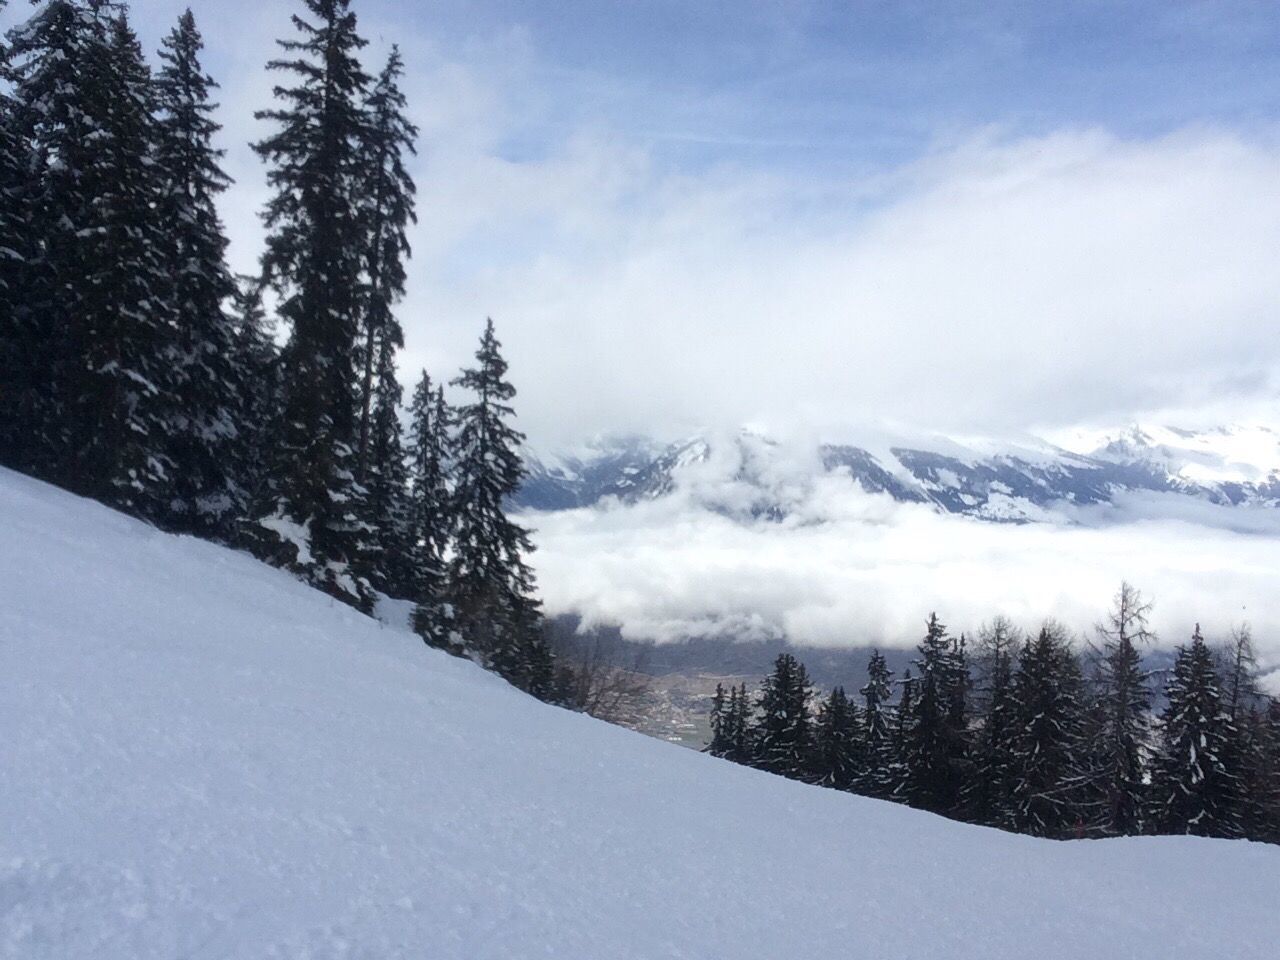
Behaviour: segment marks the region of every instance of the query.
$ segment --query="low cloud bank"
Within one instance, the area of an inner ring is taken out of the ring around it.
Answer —
[[[528,515],[540,549],[534,556],[548,613],[578,612],[586,622],[619,625],[626,636],[668,642],[694,637],[785,638],[803,644],[908,646],[917,642],[924,616],[935,610],[955,630],[972,631],[999,612],[1028,627],[1050,615],[1083,633],[1102,617],[1121,579],[1129,579],[1156,603],[1152,622],[1166,645],[1181,643],[1199,621],[1208,635],[1223,637],[1233,625],[1248,620],[1267,664],[1280,664],[1280,514],[1273,510],[1234,511],[1188,499],[1122,498],[1114,507],[1066,512],[1058,523],[988,524],[868,494],[838,474],[819,480],[801,509],[780,522],[748,521],[708,509],[691,488],[632,506],[610,503],[590,509]]]

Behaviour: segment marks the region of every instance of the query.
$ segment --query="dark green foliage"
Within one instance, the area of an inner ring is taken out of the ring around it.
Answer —
[[[358,479],[364,483],[373,458],[375,409],[390,354],[403,345],[403,331],[393,312],[394,305],[404,294],[406,277],[404,262],[411,253],[405,232],[409,223],[417,221],[414,209],[415,186],[404,165],[405,154],[413,154],[417,129],[406,119],[406,101],[397,84],[404,68],[398,48],[393,46],[385,67],[371,87],[364,104],[365,128],[360,148],[361,177],[357,201],[363,232],[364,283],[361,292],[361,331],[355,356],[362,373],[359,389]]]
[[[287,564],[333,595],[366,610],[372,602],[368,586],[355,572],[368,530],[362,521],[361,490],[355,479],[355,387],[352,360],[360,325],[365,225],[361,210],[362,150],[366,128],[363,104],[370,81],[355,56],[363,45],[347,0],[303,0],[313,22],[296,15],[292,20],[302,39],[278,41],[289,58],[272,61],[267,67],[290,75],[294,85],[273,88],[279,106],[255,115],[276,125],[276,131],[254,147],[270,167],[267,180],[274,191],[262,217],[269,232],[263,270],[280,297],[279,312],[291,331],[281,359],[283,408],[274,473],[276,501],[260,522],[260,553]]]
[[[409,597],[414,577],[414,554],[410,517],[411,509],[408,490],[408,471],[402,439],[402,429],[399,412],[402,392],[394,367],[394,350],[389,340],[378,340],[379,351],[375,397],[363,480],[365,517],[368,530],[361,562],[366,577],[376,589],[396,597]]]
[[[217,86],[200,65],[201,38],[189,9],[163,43],[155,83],[157,114],[154,160],[160,181],[161,258],[166,281],[163,293],[175,332],[167,364],[178,403],[170,404],[168,457],[172,463],[163,520],[170,527],[205,536],[226,536],[248,505],[246,450],[240,396],[251,387],[237,351],[235,322],[223,305],[238,293],[225,262],[227,243],[215,203],[230,181],[220,167],[222,151],[213,148],[213,137],[220,128],[212,118],[211,92]]]
[[[1153,766],[1152,813],[1155,828],[1160,832],[1219,837],[1241,836],[1239,758],[1236,753],[1240,735],[1223,703],[1213,659],[1197,625],[1189,646],[1180,647],[1166,690],[1167,705],[1160,720],[1160,747]]]
[[[866,741],[863,719],[856,705],[848,699],[842,687],[837,686],[820,706],[814,732],[814,746],[811,773],[812,782],[846,791],[861,779],[865,769],[864,748]]]
[[[534,593],[534,575],[525,558],[533,548],[527,531],[508,517],[505,503],[518,489],[525,473],[518,448],[525,438],[508,423],[515,414],[509,404],[516,391],[506,379],[507,366],[489,319],[476,354],[477,366],[464,371],[453,383],[471,392],[472,401],[458,408],[455,444],[455,483],[451,500],[453,553],[448,566],[448,593],[463,648],[522,688],[528,683],[542,654],[535,649],[541,640],[541,615]]]
[[[784,653],[776,659],[773,673],[763,683],[759,699],[759,716],[754,730],[755,764],[765,770],[797,779],[805,779],[810,771],[810,758],[813,742],[813,727],[810,712],[812,685],[805,668],[793,655]]]
[[[863,726],[862,763],[854,788],[860,793],[870,796],[886,798],[894,793],[896,764],[892,709],[889,703],[892,690],[892,675],[883,656],[875,650],[868,663],[868,682],[860,691],[863,698]]]
[[[1122,583],[1106,621],[1098,627],[1100,646],[1090,713],[1088,755],[1088,786],[1092,794],[1093,824],[1104,835],[1129,835],[1143,832],[1147,803],[1144,770],[1150,737],[1150,714],[1151,696],[1148,676],[1142,668],[1140,649],[1155,639],[1147,624],[1151,606],[1132,585]]]
[[[451,415],[441,389],[434,391],[428,376],[424,370],[415,389],[410,409],[409,482],[408,526],[412,555],[412,573],[406,596],[415,602],[413,627],[429,645],[449,649],[453,647],[451,618],[444,560],[452,526],[451,495],[447,480],[447,466],[450,454]]]
[[[967,750],[967,732],[965,728],[965,699],[968,683],[963,644],[951,638],[935,615],[930,615],[926,635],[918,648],[920,656],[915,662],[920,674],[916,683],[911,711],[911,728],[906,737],[904,761],[907,769],[906,791],[912,804],[935,812],[949,812],[958,808],[961,787],[964,781]]]
[[[964,807],[973,821],[1008,829],[1013,826],[1013,783],[1012,772],[1017,724],[1015,716],[1014,684],[1014,662],[1019,644],[1018,632],[1006,618],[998,617],[979,634],[977,659],[980,675],[977,693],[982,720],[974,737],[972,773],[964,789]]]
[[[1081,673],[1074,653],[1059,629],[1046,624],[1034,640],[1024,641],[1012,681],[1011,706],[1013,740],[1008,775],[1011,826],[1022,832],[1049,837],[1069,837],[1082,817],[1076,802],[1078,798],[1078,754],[1081,736]]]

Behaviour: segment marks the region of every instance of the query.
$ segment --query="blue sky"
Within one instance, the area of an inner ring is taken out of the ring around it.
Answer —
[[[421,191],[408,296],[400,311],[408,336],[401,369],[407,382],[423,367],[445,379],[467,361],[485,315],[493,315],[513,366],[522,423],[538,445],[570,444],[599,432],[640,431],[666,436],[739,423],[840,435],[852,422],[881,421],[952,432],[1011,434],[1157,417],[1178,422],[1276,418],[1280,365],[1280,7],[1266,2],[987,3],[615,0],[354,0],[373,70],[394,39],[405,51],[410,108],[423,133],[413,170]],[[265,64],[301,0],[191,0],[221,92],[227,167],[238,182],[223,204],[236,268],[252,271],[262,240],[257,214],[266,198],[263,167],[246,145],[266,132],[251,112],[271,103]],[[134,19],[151,49],[185,2],[135,0]]]

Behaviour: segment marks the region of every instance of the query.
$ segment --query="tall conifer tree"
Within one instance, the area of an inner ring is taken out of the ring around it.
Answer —
[[[201,535],[225,536],[247,507],[243,430],[252,429],[241,420],[240,393],[252,389],[247,372],[238,365],[234,321],[225,308],[237,292],[226,264],[227,242],[215,203],[230,181],[219,165],[223,152],[213,146],[213,138],[220,127],[212,117],[211,93],[218,86],[200,65],[202,39],[189,9],[162,43],[155,84],[158,112],[155,160],[161,181],[159,205],[163,233],[162,256],[169,285],[166,294],[176,332],[169,362],[177,398],[171,417],[169,451],[173,466],[165,519],[173,527]]]
[[[413,155],[417,129],[406,117],[406,101],[398,85],[404,66],[398,47],[393,46],[385,67],[370,88],[364,106],[366,128],[361,142],[360,163],[362,174],[358,201],[363,233],[364,282],[361,299],[361,328],[356,359],[361,369],[359,390],[358,477],[364,483],[372,460],[370,446],[378,441],[373,434],[377,402],[388,390],[380,384],[394,360],[394,351],[403,346],[403,333],[392,308],[403,295],[406,277],[404,262],[411,254],[405,230],[415,221],[415,186],[405,166],[406,155]]]
[[[1143,670],[1140,651],[1155,638],[1147,623],[1152,604],[1144,601],[1140,592],[1127,583],[1122,583],[1105,622],[1097,628],[1100,644],[1090,722],[1089,775],[1096,825],[1106,834],[1125,835],[1140,833],[1144,827],[1146,804],[1145,765],[1149,748],[1151,695],[1148,674]]]
[[[508,517],[507,502],[519,489],[525,470],[518,450],[525,437],[509,423],[515,413],[509,404],[516,391],[506,379],[507,367],[489,319],[476,354],[477,366],[464,371],[453,383],[471,392],[472,401],[458,408],[452,507],[453,523],[453,550],[448,569],[449,593],[464,649],[518,685],[527,689],[536,671],[542,670],[541,608],[536,598],[534,575],[525,558],[534,549],[527,530]]]
[[[773,673],[764,680],[759,699],[759,714],[754,737],[757,765],[765,770],[794,779],[804,779],[809,775],[813,737],[813,727],[810,712],[812,685],[805,668],[792,654],[784,653],[776,658]]]
[[[445,572],[445,558],[452,527],[451,496],[447,476],[450,453],[452,421],[442,388],[433,390],[430,378],[424,370],[414,391],[410,411],[408,535],[411,548],[411,575],[407,596],[415,602],[413,627],[430,646],[451,648],[453,625]]]
[[[1159,832],[1233,838],[1242,834],[1239,804],[1240,779],[1234,769],[1232,752],[1238,733],[1223,703],[1213,659],[1197,624],[1189,646],[1180,647],[1166,690],[1167,705],[1160,721],[1160,748],[1152,769],[1153,817],[1155,827]]]
[[[873,652],[867,667],[868,682],[860,691],[863,698],[863,767],[854,786],[857,792],[870,796],[886,798],[892,794],[894,786],[894,742],[892,709],[889,702],[892,692],[892,675],[882,654],[878,650]]]
[[[356,57],[364,44],[347,0],[303,0],[309,18],[292,17],[301,38],[278,41],[288,57],[268,63],[269,69],[290,75],[294,85],[273,88],[279,106],[255,115],[276,124],[276,131],[254,147],[270,167],[267,180],[275,192],[262,217],[269,232],[263,270],[280,294],[279,313],[289,325],[290,337],[282,356],[283,416],[277,446],[275,502],[262,505],[259,550],[274,560],[288,564],[334,595],[366,609],[372,600],[367,585],[355,573],[366,532],[355,474],[355,345],[360,326],[365,222],[361,206],[366,118],[362,107],[369,82]]]

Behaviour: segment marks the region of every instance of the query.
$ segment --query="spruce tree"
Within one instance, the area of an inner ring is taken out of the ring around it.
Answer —
[[[724,758],[729,751],[729,722],[728,703],[722,682],[717,684],[716,689],[711,701],[709,723],[711,738],[703,750],[715,757]]]
[[[812,685],[805,668],[792,654],[784,653],[776,658],[773,673],[764,680],[759,699],[759,717],[754,730],[755,762],[761,769],[794,779],[806,779],[810,773],[813,733],[810,705]]]
[[[369,528],[366,550],[361,559],[366,575],[375,588],[395,597],[408,597],[414,577],[407,470],[400,417],[402,391],[396,375],[391,342],[385,339],[378,342],[379,358],[372,421],[370,426],[363,481],[366,524]]]
[[[915,718],[915,696],[918,680],[912,675],[911,668],[907,667],[900,682],[899,699],[894,711],[893,744],[893,764],[890,778],[892,786],[889,797],[903,803],[909,802],[911,782],[910,759]]]
[[[23,422],[23,397],[21,388],[29,375],[24,371],[30,360],[24,355],[28,335],[27,302],[24,280],[25,267],[30,254],[30,231],[26,221],[26,171],[28,151],[18,127],[17,104],[9,91],[14,81],[9,45],[0,35],[0,464],[23,467],[21,453],[32,424]],[[0,13],[4,10],[7,0],[0,0]]]
[[[515,414],[509,404],[516,391],[506,379],[507,367],[489,319],[476,354],[477,366],[464,371],[453,383],[473,393],[472,401],[458,408],[453,493],[451,506],[453,551],[448,568],[448,591],[463,649],[519,686],[527,687],[542,638],[533,572],[524,558],[534,549],[527,530],[508,517],[507,502],[519,489],[525,473],[519,450],[525,437],[508,423]]]
[[[964,778],[966,754],[966,732],[964,728],[964,686],[968,683],[962,646],[947,635],[945,627],[933,613],[928,620],[926,635],[919,646],[920,657],[915,662],[920,673],[916,686],[911,727],[906,744],[907,797],[912,805],[939,813],[950,813],[957,807]]]
[[[135,36],[117,4],[53,0],[12,36],[14,131],[25,147],[25,180],[20,191],[28,251],[21,273],[23,306],[6,338],[22,358],[23,368],[9,388],[21,436],[6,430],[7,459],[16,466],[143,517],[160,516],[168,474],[166,405],[173,397],[167,362],[173,324],[164,308],[157,222],[158,181],[151,160],[154,141],[151,78]]]
[[[92,168],[83,172],[90,186],[90,227],[82,238],[79,288],[63,317],[70,330],[75,365],[65,395],[69,444],[61,462],[67,485],[139,516],[161,521],[166,514],[169,488],[176,468],[168,452],[176,393],[172,367],[173,318],[165,301],[166,278],[158,202],[162,190],[152,158],[156,140],[152,78],[136,36],[122,10],[108,23],[101,57],[90,69],[96,76],[101,124],[94,139]]]
[[[973,764],[971,774],[965,787],[964,805],[968,820],[1007,829],[1012,827],[1012,785],[1011,774],[1016,729],[1013,690],[1014,661],[1019,646],[1018,632],[1006,618],[998,616],[979,633],[978,662],[980,677],[977,690],[981,722],[974,739]]]
[[[865,759],[863,752],[865,741],[863,719],[856,706],[846,695],[843,687],[836,686],[825,701],[820,704],[814,731],[814,743],[811,779],[817,784],[843,790],[850,790],[864,773]]]
[[[1011,709],[1013,740],[1008,771],[1011,809],[1010,824],[1020,832],[1049,837],[1069,837],[1081,816],[1077,804],[1081,718],[1081,671],[1067,638],[1053,625],[1045,625],[1034,640],[1024,641],[1012,680]]]
[[[90,247],[89,235],[98,229],[92,182],[93,144],[105,122],[104,106],[94,87],[105,59],[106,32],[104,20],[82,2],[54,0],[9,35],[5,78],[13,90],[5,96],[4,161],[10,167],[3,197],[8,225],[3,240],[5,296],[11,308],[0,327],[0,381],[4,399],[0,406],[0,458],[7,465],[48,480],[66,482],[68,449],[66,421],[69,381],[78,365],[67,319],[69,311],[80,312],[84,292],[79,271],[80,247]]]
[[[862,723],[863,742],[861,748],[863,764],[854,786],[856,792],[869,796],[887,798],[893,793],[895,760],[894,749],[893,717],[890,702],[892,690],[892,675],[882,654],[878,650],[873,652],[867,667],[868,682],[860,691],[863,698]]]
[[[393,362],[395,350],[403,346],[403,333],[392,308],[404,294],[406,276],[404,262],[411,255],[405,229],[415,221],[415,186],[405,166],[406,155],[413,155],[417,128],[406,118],[406,101],[398,86],[404,65],[397,46],[393,46],[385,67],[371,87],[364,103],[365,127],[360,150],[361,183],[358,205],[363,233],[364,284],[361,293],[361,327],[357,357],[362,373],[359,387],[358,478],[363,483],[370,465],[377,400],[385,389],[381,385],[387,365]]]
[[[1127,583],[1122,583],[1105,622],[1097,627],[1099,642],[1089,746],[1089,785],[1093,794],[1094,824],[1106,835],[1130,835],[1142,832],[1145,825],[1145,760],[1149,749],[1151,696],[1148,676],[1142,666],[1140,649],[1155,639],[1147,623],[1152,604],[1144,601],[1139,591]]]
[[[217,85],[204,71],[199,60],[203,42],[189,9],[163,43],[159,55],[162,65],[155,79],[157,117],[155,162],[160,178],[161,249],[168,286],[165,292],[176,333],[169,360],[174,391],[181,402],[173,405],[169,433],[169,457],[173,464],[164,519],[169,526],[202,536],[225,536],[247,509],[247,491],[243,485],[244,430],[253,428],[241,419],[240,390],[251,389],[245,372],[238,367],[235,322],[224,306],[237,292],[226,264],[227,243],[215,202],[231,181],[219,166],[223,151],[214,148],[213,139],[220,127],[211,116],[216,108],[209,97]]]
[[[433,390],[428,374],[424,370],[413,394],[410,411],[408,534],[411,552],[411,568],[407,596],[415,602],[413,627],[429,645],[445,649],[453,648],[453,623],[446,580],[445,557],[453,521],[451,498],[447,475],[450,452],[452,419],[442,389]]]
[[[237,448],[234,455],[236,482],[251,504],[273,502],[275,495],[271,474],[274,458],[273,439],[279,435],[282,411],[279,350],[275,342],[272,325],[263,307],[260,278],[236,277],[230,313],[233,323],[233,366],[237,379],[235,398],[237,406]]]
[[[755,749],[753,741],[753,719],[750,699],[745,682],[737,687],[731,687],[727,711],[727,719],[725,729],[725,739],[727,750],[725,758],[741,764],[750,764],[755,756]]]
[[[1231,752],[1238,734],[1224,706],[1213,659],[1197,624],[1189,646],[1180,647],[1166,689],[1167,705],[1160,720],[1160,745],[1152,771],[1153,826],[1160,832],[1217,837],[1234,837],[1242,834],[1239,805],[1240,780],[1233,768]]]
[[[254,114],[277,125],[275,132],[254,147],[270,168],[267,179],[274,192],[262,216],[269,233],[263,271],[279,295],[279,312],[289,326],[289,340],[281,358],[283,413],[276,449],[274,502],[261,505],[256,547],[264,557],[289,566],[336,597],[368,610],[372,603],[369,587],[352,566],[358,566],[367,530],[362,520],[361,489],[355,478],[355,345],[360,326],[365,224],[361,208],[366,120],[362,107],[369,81],[356,58],[364,44],[347,0],[303,0],[310,19],[292,17],[301,38],[277,41],[288,57],[269,62],[268,68],[292,76],[293,85],[273,88],[279,107]]]

